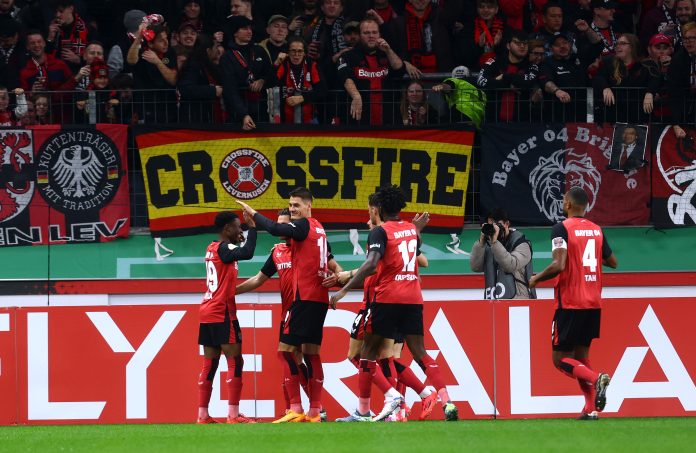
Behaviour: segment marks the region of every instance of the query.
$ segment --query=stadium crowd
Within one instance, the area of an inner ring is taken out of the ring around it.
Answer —
[[[591,112],[596,121],[645,123],[650,120],[678,124],[693,119],[696,82],[696,33],[694,0],[251,0],[132,0],[116,2],[100,0],[0,0],[0,125],[97,122],[141,123],[164,122],[235,122],[248,131],[261,122],[288,123],[416,125],[468,121],[584,121]],[[588,96],[592,96],[593,111],[588,112]]]

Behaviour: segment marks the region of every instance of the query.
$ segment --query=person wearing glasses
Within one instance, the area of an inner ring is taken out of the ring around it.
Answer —
[[[529,109],[530,91],[536,83],[538,67],[528,61],[528,47],[527,34],[516,29],[510,36],[510,40],[506,43],[507,52],[489,60],[482,68],[477,79],[477,86],[486,91],[488,102],[486,108],[486,120],[496,122],[524,121],[529,119]]]
[[[673,130],[677,138],[686,138],[685,129],[680,125],[687,122],[693,123],[696,116],[696,97],[694,93],[696,89],[696,22],[690,22],[682,26],[682,36],[683,48],[675,53],[667,71],[667,84],[670,107],[674,123]]]
[[[326,85],[316,62],[305,55],[307,50],[305,41],[300,37],[291,37],[288,46],[288,58],[284,58],[278,67],[276,74],[281,98],[280,115],[282,123],[318,123],[315,102],[323,99],[326,94]]]
[[[594,91],[596,96],[600,96],[599,102],[596,102],[595,120],[599,123],[604,121],[612,123],[619,122],[624,122],[640,124],[647,122],[649,116],[653,111],[654,97],[659,91],[661,83],[660,69],[654,61],[641,58],[641,48],[637,36],[626,33],[617,39],[615,55],[603,59],[596,75],[593,80]]]

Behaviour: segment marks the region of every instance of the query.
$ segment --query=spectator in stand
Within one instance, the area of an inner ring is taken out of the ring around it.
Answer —
[[[623,30],[614,23],[614,15],[616,4],[613,0],[592,0],[591,4],[593,13],[593,18],[590,24],[590,28],[596,32],[599,36],[604,45],[602,56],[614,55],[616,42]],[[587,43],[578,43],[578,47]]]
[[[109,116],[114,118],[111,122],[117,123],[134,125],[140,123],[140,115],[138,107],[134,102],[134,95],[133,91],[134,85],[134,79],[128,74],[122,73],[111,80],[112,91],[109,101],[111,105]]]
[[[305,37],[307,44],[307,56],[312,59],[318,61],[321,70],[329,86],[332,87],[336,84],[336,62],[341,51],[347,47],[343,38],[343,28],[345,21],[343,14],[343,0],[320,0],[321,15],[315,20],[313,25],[309,27],[308,32]]]
[[[27,107],[27,111],[23,117],[19,120],[18,124],[24,127],[28,126],[39,125],[36,113],[36,109],[33,101],[29,100],[26,100]]]
[[[308,29],[314,26],[316,20],[318,20],[319,10],[317,5],[319,0],[299,0],[296,2],[298,6],[293,13],[293,17],[288,26],[290,34],[296,36],[306,36],[308,33]]]
[[[591,34],[587,37],[594,41],[594,46],[586,46],[580,54],[572,53],[572,37],[568,34],[560,32],[552,37],[549,42],[552,55],[546,58],[540,68],[539,80],[546,94],[545,121],[559,120],[567,122],[586,121],[586,113],[587,91],[584,87],[588,84],[587,68],[601,53],[603,46],[598,36],[583,22],[582,31]]]
[[[55,4],[55,11],[54,18],[48,28],[47,41],[47,52],[66,62],[72,71],[76,72],[80,67],[82,57],[87,44],[92,38],[93,33],[88,29],[88,25],[75,10],[75,0],[58,0]]]
[[[322,79],[317,63],[306,56],[306,45],[302,38],[292,37],[289,43],[288,58],[284,58],[277,70],[277,77],[281,96],[280,117],[282,123],[295,123],[299,124],[318,123],[317,110],[314,103],[322,100],[326,94],[326,85]]]
[[[654,105],[654,97],[659,91],[661,82],[660,71],[656,63],[648,59],[640,60],[640,42],[634,34],[624,34],[616,41],[616,55],[603,58],[593,82],[596,97],[601,95],[600,101],[596,102],[595,120],[599,123],[604,122],[624,122],[638,124],[646,123]]]
[[[509,37],[510,30],[505,24],[504,20],[499,14],[498,0],[476,0],[476,16],[471,22],[464,22],[461,31],[454,33],[454,46],[455,60],[476,71],[489,60],[494,57],[501,47],[501,43],[507,42],[505,37]]]
[[[562,2],[564,18],[566,19],[565,24],[574,24],[577,20],[582,20],[589,24],[592,21],[593,15],[591,4],[591,0],[579,0],[575,3],[568,1]]]
[[[123,23],[127,34],[116,44],[110,49],[107,60],[110,77],[114,78],[121,73],[124,68],[124,62],[128,52],[134,39],[137,34],[141,23],[146,15],[143,11],[134,9],[126,12],[124,16]]]
[[[507,52],[487,62],[478,74],[477,85],[486,91],[487,96],[486,117],[487,121],[497,122],[524,121],[529,120],[529,111],[530,91],[537,82],[538,66],[530,65],[527,59],[528,51],[527,33],[515,29],[511,34],[510,41],[506,44]]]
[[[674,41],[674,45],[675,51],[682,48],[682,37],[683,31],[682,27],[687,23],[694,21],[696,12],[696,7],[693,0],[677,0],[675,7],[675,12],[679,26],[679,32]]]
[[[219,124],[225,122],[225,113],[222,107],[222,97],[223,89],[219,66],[220,58],[216,48],[215,40],[209,35],[199,33],[192,53],[181,69],[177,87],[181,97],[180,114],[182,121],[201,124],[209,123]]]
[[[25,65],[20,71],[20,85],[24,90],[33,92],[46,90],[53,91],[74,89],[79,78],[73,75],[66,63],[46,53],[46,42],[41,33],[37,30],[31,30],[27,33],[26,42],[26,47],[29,58]]]
[[[662,3],[646,13],[641,26],[639,36],[641,44],[644,48],[648,47],[650,38],[658,33],[672,37],[676,40],[679,40],[680,26],[675,10],[676,0],[663,0]]]
[[[543,8],[548,0],[499,0],[501,9],[507,20],[507,25],[513,29],[522,30],[529,34],[536,31],[543,22]]]
[[[19,20],[20,8],[15,5],[15,0],[0,0],[0,19],[8,18],[7,19]]]
[[[543,40],[539,39],[529,39],[528,42],[528,60],[530,64],[540,66],[546,55],[546,44]]]
[[[88,123],[92,114],[91,109],[94,109],[94,117],[97,123],[112,122],[113,118],[112,106],[109,102],[111,94],[107,89],[109,88],[109,80],[108,67],[102,58],[95,58],[89,66],[90,82],[85,91],[76,94],[76,104],[75,123]],[[93,98],[90,100],[90,92],[94,92]]]
[[[40,125],[53,124],[50,106],[51,101],[49,96],[45,94],[37,94],[33,96],[33,100],[36,112],[36,123]]]
[[[228,19],[227,28],[233,40],[229,41],[229,47],[221,59],[220,66],[222,77],[223,97],[226,109],[234,122],[240,122],[243,130],[251,130],[255,128],[257,122],[268,122],[268,114],[264,89],[267,82],[273,80],[272,71],[273,67],[265,50],[256,44],[252,44],[252,21],[245,16],[233,16]]]
[[[10,99],[8,90],[5,86],[0,86],[0,127],[13,127],[21,123],[18,123],[27,112],[27,104],[24,92],[21,88],[16,88],[13,92],[16,99],[16,107],[13,109],[10,108]]]
[[[540,40],[544,43],[546,53],[550,56],[551,52],[548,43],[550,42],[551,38],[564,29],[564,18],[563,11],[560,5],[557,1],[551,0],[543,6],[543,25],[536,33],[532,34],[533,38]],[[530,46],[530,54],[532,50]]]
[[[212,32],[214,27],[207,23],[203,19],[204,17],[202,9],[203,2],[196,0],[191,1],[185,0],[182,9],[182,14],[178,22],[179,26],[184,23],[190,23],[194,28],[197,33],[207,32],[208,33]]]
[[[195,25],[190,22],[184,22],[179,25],[178,31],[175,35],[175,39],[177,44],[172,47],[176,55],[177,66],[177,70],[181,70],[183,65],[192,52],[198,35],[198,32]]]
[[[403,90],[400,106],[400,112],[403,125],[410,126],[420,126],[438,123],[439,118],[436,110],[429,105],[422,83],[418,81],[413,81]]]
[[[405,73],[405,66],[403,61],[380,35],[378,23],[373,19],[365,19],[360,22],[360,43],[354,48],[344,54],[339,60],[338,73],[345,89],[351,99],[349,114],[349,122],[356,121],[362,124],[376,125],[389,124],[395,124],[394,99],[391,81],[401,79]]]
[[[174,91],[172,88],[176,85],[177,75],[176,56],[173,50],[169,47],[168,28],[162,16],[156,15],[146,16],[141,24],[127,55],[126,61],[128,65],[125,71],[132,72],[136,90],[140,90],[135,99],[140,105],[142,109],[141,119],[148,123],[155,122],[171,122],[176,120],[176,111]]]
[[[686,137],[686,133],[682,125],[696,122],[696,78],[694,68],[696,68],[696,22],[689,22],[682,27],[682,34],[683,48],[674,54],[667,73],[667,85],[671,112],[674,121],[673,130],[678,139]]]
[[[20,26],[19,22],[9,17],[0,18],[0,84],[9,88],[13,89],[19,86],[19,71],[26,63],[25,53],[18,49]]]
[[[671,123],[671,112],[669,108],[668,95],[666,84],[666,78],[674,50],[671,37],[661,34],[656,34],[649,40],[648,53],[649,58],[657,64],[660,70],[661,84],[661,89],[654,100],[653,118],[659,122]]]
[[[408,0],[405,9],[404,15],[390,21],[388,36],[393,39],[394,50],[405,63],[407,72],[411,78],[419,78],[422,73],[449,72],[453,65],[449,35],[444,16],[435,4],[428,0]]]
[[[261,41],[259,44],[267,53],[271,62],[276,67],[278,67],[283,59],[279,59],[279,55],[283,54],[287,54],[288,48],[288,43],[287,39],[288,35],[288,18],[282,15],[274,15],[269,18],[266,30],[269,36],[269,37]]]
[[[370,17],[376,19],[375,15],[380,17],[381,21],[377,21],[379,25],[385,24],[389,25],[390,21],[398,17],[397,13],[388,0],[374,0],[372,3],[372,8],[366,11],[365,17]]]
[[[87,90],[91,82],[91,76],[89,68],[93,61],[98,59],[103,61],[104,55],[103,45],[99,42],[95,41],[88,44],[83,55],[82,67],[78,71],[76,75],[79,77],[75,89],[80,91]]]
[[[359,21],[350,21],[345,24],[343,32],[345,42],[347,47],[341,52],[344,52],[356,46],[359,42],[360,38],[359,25]]]
[[[252,21],[252,35],[257,42],[265,36],[265,24],[259,21],[259,17],[255,18],[253,15],[253,0],[230,0],[230,6],[231,16],[243,16]],[[232,41],[232,35],[231,30],[226,30],[225,38],[228,46]]]

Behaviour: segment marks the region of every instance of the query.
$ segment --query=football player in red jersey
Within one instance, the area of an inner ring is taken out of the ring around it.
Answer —
[[[277,272],[280,280],[281,300],[281,320],[285,319],[288,310],[294,301],[292,270],[292,261],[289,237],[280,237],[285,241],[274,246],[266,262],[259,273],[236,286],[236,294],[240,294],[255,290],[261,286]],[[302,387],[309,396],[307,377],[308,373],[307,367],[303,362],[301,350],[295,350],[295,359],[300,371],[300,379]],[[279,210],[277,224],[287,224],[291,221],[289,208]],[[282,384],[286,405],[286,414],[290,407],[290,400],[283,380]],[[329,254],[328,269],[335,269],[338,265],[333,258],[333,255]],[[282,321],[279,334],[282,335]],[[323,418],[326,412],[322,411]]]
[[[583,217],[588,204],[588,196],[582,188],[574,187],[564,195],[563,206],[567,219],[553,227],[551,235],[552,243],[552,262],[548,267],[530,279],[529,286],[534,288],[539,282],[559,276],[553,292],[558,305],[553,319],[552,342],[553,350],[552,357],[554,365],[563,373],[577,380],[585,398],[585,405],[579,420],[597,420],[606,403],[606,391],[611,377],[605,373],[598,373],[592,370],[589,359],[589,351],[592,340],[599,337],[600,327],[602,279],[602,264],[613,268],[617,268],[617,261],[600,227]],[[596,259],[601,256],[601,263]]]
[[[257,234],[253,219],[245,216],[249,231],[244,247],[237,246],[244,240],[240,221],[237,215],[231,212],[220,212],[215,219],[215,227],[219,234],[219,239],[207,246],[205,258],[207,290],[199,309],[200,322],[198,343],[204,347],[203,368],[198,378],[199,396],[198,424],[218,423],[208,415],[208,407],[212,391],[212,384],[218,367],[221,351],[225,355],[228,365],[227,380],[229,399],[227,423],[253,423],[252,420],[239,413],[239,403],[242,386],[243,359],[241,353],[241,331],[237,317],[235,299],[235,289],[238,270],[238,261],[252,259],[255,250]]]
[[[393,338],[398,333],[402,334],[414,358],[436,388],[441,399],[445,403],[443,407],[446,420],[456,420],[458,416],[457,408],[451,401],[437,363],[428,355],[424,347],[423,326],[423,302],[416,257],[419,247],[420,239],[414,225],[410,222],[400,220],[399,214],[406,205],[405,195],[397,185],[380,188],[376,194],[378,207],[371,206],[369,210],[371,218],[376,224],[378,217],[383,223],[368,234],[368,251],[366,260],[353,277],[345,286],[330,298],[333,307],[349,290],[360,285],[367,276],[377,272],[371,304],[366,315],[366,330],[361,355],[359,378],[360,394],[358,412],[364,416],[369,409],[369,397],[372,378],[376,371],[377,365],[376,361],[383,346],[383,338]],[[373,420],[382,420],[399,407],[404,397],[393,388],[385,396],[385,406]]]
[[[423,398],[423,408],[420,419],[424,419],[432,412],[438,396],[421,382],[409,368],[394,359],[400,358],[401,350],[403,346],[403,337],[398,333],[396,339],[385,338],[379,358],[379,365],[373,378],[373,383],[385,394],[393,387],[403,396],[407,385]],[[355,319],[351,329],[348,354],[348,358],[359,371],[360,368],[360,352],[362,348],[365,332],[365,316],[367,312],[367,307],[371,302],[377,275],[373,274],[366,277],[363,283],[363,302]],[[370,421],[369,414],[361,414],[357,409],[353,414],[335,420],[339,422],[351,422]],[[429,219],[428,212],[414,217],[413,222],[418,232],[422,231]],[[410,410],[404,401],[401,407],[395,414],[394,420],[401,421],[407,421]],[[358,269],[338,273],[337,278],[340,285],[346,284],[356,273]],[[418,267],[427,267],[428,261],[424,254],[417,254]],[[368,199],[368,210],[371,206],[378,208],[377,194],[371,194]],[[369,230],[382,224],[381,219],[376,218],[376,224],[370,219],[367,223]]]
[[[328,257],[329,253],[325,230],[319,221],[311,217],[313,196],[307,188],[296,188],[289,193],[289,207],[291,222],[287,224],[280,224],[264,217],[244,202],[237,201],[243,208],[246,214],[253,217],[258,227],[267,231],[272,235],[289,237],[293,267],[293,287],[294,301],[290,307],[283,322],[278,356],[283,366],[286,387],[290,400],[290,411],[273,423],[298,422],[321,422],[321,396],[323,388],[323,369],[320,356],[320,350],[323,334],[323,326],[328,308],[328,288],[336,283],[335,273],[329,276]],[[295,352],[300,349],[308,369],[310,408],[305,416],[300,396],[300,371],[295,360]],[[334,272],[342,270],[338,266]]]

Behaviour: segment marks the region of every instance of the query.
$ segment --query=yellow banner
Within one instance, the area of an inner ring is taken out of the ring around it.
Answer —
[[[287,205],[287,193],[300,185],[309,188],[314,196],[313,211],[325,214],[320,220],[330,223],[344,223],[345,214],[366,210],[367,197],[383,184],[398,184],[406,191],[408,203],[406,212],[430,212],[437,224],[455,227],[447,219],[462,225],[474,132],[447,130],[400,130],[371,132],[320,133],[249,135],[230,133],[231,138],[224,138],[224,134],[214,134],[216,139],[207,139],[205,131],[182,130],[173,132],[151,133],[138,137],[142,167],[147,193],[149,218],[154,229],[169,229],[164,224],[165,219],[180,218],[171,224],[176,230],[187,224],[182,215],[192,221],[190,227],[201,224],[196,217],[224,210],[239,210],[235,199],[244,200],[257,210],[274,211]]]

